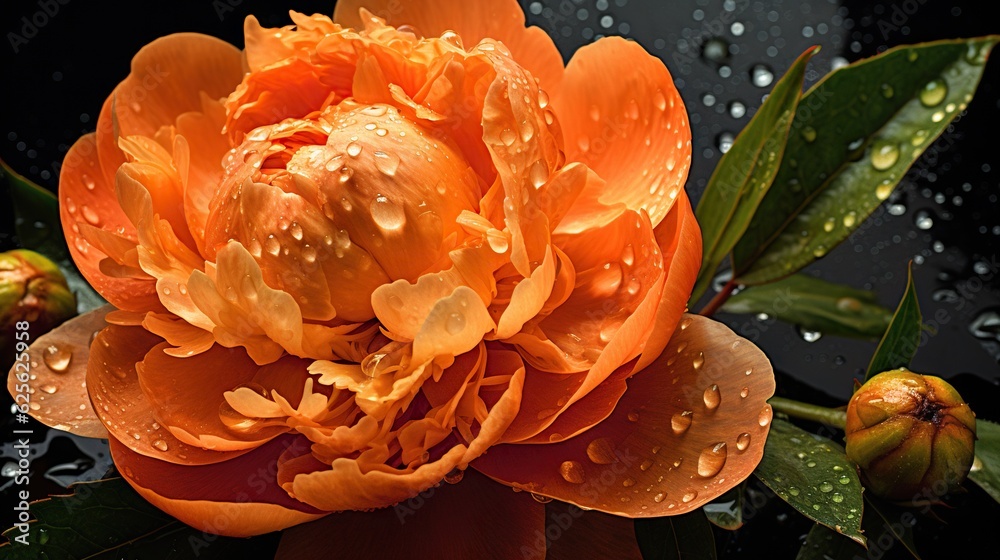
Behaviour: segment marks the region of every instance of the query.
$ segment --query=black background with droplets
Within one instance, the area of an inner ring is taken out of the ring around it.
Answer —
[[[990,2],[925,0],[762,1],[742,0],[520,0],[530,22],[551,34],[565,57],[601,35],[622,35],[637,41],[664,60],[685,100],[693,129],[693,166],[687,188],[696,202],[720,156],[720,146],[737,134],[757,109],[773,82],[761,88],[753,83],[755,66],[761,83],[780,76],[800,53],[813,44],[823,45],[806,75],[811,85],[836,65],[870,56],[898,44],[1000,33]],[[857,233],[807,270],[826,279],[875,290],[884,305],[894,307],[905,285],[905,263],[913,258],[915,279],[925,319],[936,319],[939,328],[927,337],[911,366],[916,371],[939,375],[952,381],[982,418],[1000,420],[1000,269],[1000,162],[997,139],[1000,122],[1000,61],[990,60],[975,99],[908,174],[897,191]],[[0,116],[0,156],[17,171],[53,191],[57,186],[59,162],[76,137],[93,130],[103,99],[127,73],[132,54],[156,37],[183,30],[214,35],[242,47],[242,21],[251,12],[266,26],[288,25],[287,10],[262,0],[95,2],[79,0],[5,0],[0,7],[0,63],[4,104]],[[781,394],[832,405],[842,404],[851,392],[852,379],[861,375],[876,343],[825,336],[809,343],[797,329],[771,318],[723,315],[719,317],[763,349],[777,368]],[[32,499],[57,491],[73,480],[98,478],[109,465],[106,447],[45,430],[35,423]],[[771,496],[747,527],[735,533],[717,531],[721,557],[749,554],[792,559],[810,524]],[[955,509],[937,510],[948,525],[922,520],[916,533],[925,558],[936,558],[951,538],[966,543],[988,536],[1000,508],[972,484],[969,493],[954,498]],[[9,397],[4,397],[0,471],[0,524],[10,526],[13,483],[6,465],[13,457]],[[10,204],[0,202],[0,251],[17,247]],[[333,2],[298,0],[286,6],[307,13],[332,13]],[[29,38],[22,17],[45,23]],[[906,558],[898,544],[880,558]],[[56,15],[45,15],[42,4],[59,7]],[[733,110],[734,103],[746,107],[745,115]]]

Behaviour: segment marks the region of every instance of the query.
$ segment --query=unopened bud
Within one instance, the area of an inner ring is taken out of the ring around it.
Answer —
[[[951,385],[938,377],[923,375],[904,370],[893,370],[874,376],[857,391],[848,405],[846,427],[846,451],[849,458],[860,466],[865,487],[878,496],[899,501],[934,500],[960,485],[967,475],[973,463],[976,434],[975,414]]]

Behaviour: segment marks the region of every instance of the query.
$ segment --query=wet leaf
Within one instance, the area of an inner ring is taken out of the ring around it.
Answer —
[[[99,560],[138,559],[149,560],[197,557],[202,559],[257,558],[264,552],[266,557],[272,557],[276,541],[271,535],[247,539],[229,538],[208,534],[190,527],[152,506],[140,496],[121,477],[72,485],[73,495],[57,496],[30,504],[30,513],[38,520],[27,525],[29,531],[22,533],[16,526],[3,533],[12,542],[0,547],[0,556],[10,560],[46,558],[50,560],[74,560],[84,558]]]
[[[714,560],[716,556],[714,536],[709,521],[702,511],[692,511],[683,515],[640,519],[635,520],[635,528],[636,538],[644,560]]]
[[[781,162],[793,117],[802,92],[802,85],[807,63],[820,47],[812,47],[800,56],[776,85],[760,108],[736,139],[729,151],[722,156],[706,187],[696,211],[703,238],[703,256],[702,267],[690,301],[697,301],[710,284],[717,267],[731,251],[745,231],[758,206],[770,187]]]
[[[857,557],[864,558],[866,554],[866,549],[856,542],[820,524],[816,524],[812,528],[797,555],[795,560],[852,560]]]
[[[702,508],[710,522],[720,528],[727,530],[736,530],[743,526],[744,521],[742,515],[744,500],[744,485],[741,484],[706,505]]]
[[[77,296],[77,311],[82,314],[107,303],[90,286],[77,270],[71,259],[61,226],[57,198],[51,193],[15,172],[4,162],[0,159],[0,180],[8,186],[15,215],[15,228],[22,247],[38,252],[55,262],[59,265],[70,289]]]
[[[803,274],[797,274],[766,285],[748,287],[728,300],[720,310],[731,313],[762,313],[809,330],[827,334],[859,338],[880,338],[884,333],[892,317],[892,312],[879,304],[874,293],[829,282]]]
[[[995,500],[1000,502],[1000,425],[984,420],[979,419],[976,424],[977,430],[977,438],[975,450],[976,458],[969,476],[970,479],[981,487]]]
[[[987,55],[1000,36],[944,41],[895,48],[832,72],[801,98],[778,174],[733,253],[735,277],[740,284],[762,284],[788,276],[821,257],[846,238],[887,198],[908,169],[966,106],[971,99],[982,74]]]
[[[882,372],[907,367],[920,343],[922,327],[922,318],[913,280],[911,263],[908,267],[908,276],[907,285],[899,304],[885,333],[875,352],[867,370],[866,380]]]
[[[861,530],[861,523],[863,506],[862,487],[854,466],[849,460],[841,447],[829,439],[807,432],[786,421],[774,419],[765,447],[763,459],[755,471],[756,476],[776,494],[805,516],[838,532],[862,544],[866,542]]]

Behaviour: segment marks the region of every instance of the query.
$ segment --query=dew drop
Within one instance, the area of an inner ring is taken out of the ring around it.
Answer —
[[[817,132],[812,126],[806,126],[802,129],[801,134],[803,138],[807,143],[811,143],[815,141],[817,137]]]
[[[687,503],[688,503],[697,498],[698,494],[697,491],[690,491],[686,493],[685,493],[682,498],[682,502]]]
[[[886,83],[881,85],[880,90],[883,97],[887,99],[891,99],[894,94],[894,90],[892,86]]]
[[[542,504],[546,504],[552,501],[553,498],[534,493],[530,493],[531,497],[537,502]]]
[[[623,481],[622,483],[623,487],[631,487],[635,485],[636,483],[635,479],[634,479],[630,477],[626,477]]]
[[[849,476],[845,475],[844,475],[839,478],[838,482],[842,485],[846,485],[850,484],[851,481]]]
[[[751,80],[754,86],[761,88],[769,86],[774,81],[774,75],[772,70],[766,64],[755,64],[751,69]]]
[[[706,389],[703,394],[703,400],[706,408],[710,411],[715,410],[719,405],[721,401],[721,396],[719,388],[717,384],[713,384]]]
[[[665,499],[666,495],[666,494],[662,492],[658,492],[653,498],[654,502],[659,503],[660,503]]]
[[[717,475],[721,470],[725,464],[727,457],[727,447],[724,442],[720,442],[705,448],[701,453],[699,457],[697,471],[700,476],[707,478]]]
[[[638,422],[639,418],[639,413],[636,411],[632,411],[627,414],[627,417],[628,421],[633,422]]]
[[[765,427],[769,425],[772,417],[772,413],[770,405],[765,405],[760,412],[758,416],[758,423],[761,427]]]
[[[460,483],[464,476],[464,469],[455,468],[448,472],[444,477],[444,481],[449,484],[455,484]]]
[[[57,387],[51,384],[47,384],[42,386],[39,388],[42,392],[49,394],[53,394],[57,392]]]
[[[748,447],[751,441],[751,437],[749,433],[744,432],[739,435],[736,440],[736,446],[738,451],[745,451]]]
[[[887,199],[894,189],[896,185],[891,181],[887,179],[879,184],[876,188],[875,193],[879,201]]]
[[[618,461],[615,451],[615,447],[612,441],[608,438],[597,438],[589,443],[586,450],[589,459],[596,464],[610,464]]]
[[[699,352],[697,356],[692,360],[692,366],[695,370],[699,370],[703,366],[705,362],[705,357],[703,352]]]
[[[50,345],[43,350],[43,360],[49,369],[57,373],[65,372],[68,368],[72,359],[72,352],[56,345]]]
[[[445,330],[451,335],[457,335],[465,329],[466,321],[464,315],[456,312],[451,312],[445,322]]]
[[[741,389],[740,394],[741,398],[747,398],[749,394],[749,387],[745,386]]]
[[[828,493],[832,491],[834,487],[831,483],[827,482],[824,482],[819,485],[819,490],[824,493]]]
[[[83,205],[80,209],[83,216],[88,223],[95,226],[99,226],[101,222],[100,216],[91,208],[87,205]]]
[[[564,461],[560,466],[560,474],[565,481],[574,484],[582,484],[585,480],[585,473],[583,465],[576,461]]]
[[[394,176],[400,163],[400,158],[394,154],[381,151],[377,151],[374,153],[375,159],[375,165],[378,170],[387,176]]]
[[[920,93],[919,97],[921,104],[927,107],[935,107],[943,102],[948,92],[948,87],[946,83],[943,79],[936,79],[927,83]]]
[[[405,223],[406,219],[404,211],[401,207],[389,201],[387,197],[383,195],[378,195],[372,201],[370,208],[372,218],[377,225],[383,229],[389,231],[394,231],[402,228]]]
[[[649,470],[653,465],[654,462],[650,459],[645,459],[640,465],[640,470],[644,472]]]
[[[684,411],[680,413],[674,414],[671,419],[671,429],[676,435],[680,435],[686,432],[692,423],[693,417],[693,412],[689,411]]]
[[[871,152],[871,165],[877,170],[884,171],[892,167],[898,161],[899,155],[899,150],[895,143],[885,141],[875,142]]]
[[[843,495],[839,493],[834,493],[831,497],[832,501],[836,503],[842,503],[844,499]]]
[[[347,145],[346,150],[347,154],[352,157],[356,157],[360,154],[362,150],[362,146],[355,142],[351,142]]]
[[[165,441],[161,439],[156,439],[152,445],[160,451],[165,452],[168,450],[168,445]]]

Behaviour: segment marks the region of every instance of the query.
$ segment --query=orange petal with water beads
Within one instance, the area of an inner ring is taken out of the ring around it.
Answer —
[[[766,402],[775,389],[771,366],[761,351],[720,323],[698,316],[687,314],[662,355],[646,369],[629,379],[627,390],[612,414],[598,425],[567,441],[544,445],[499,444],[471,466],[505,484],[586,507],[626,517],[639,517],[680,514],[697,508],[733,487],[750,475],[761,458],[771,419],[771,408]],[[581,476],[563,466],[567,464],[580,466]]]
[[[99,333],[94,340],[87,369],[87,378],[91,401],[98,416],[112,437],[133,452],[161,460],[182,465],[194,465],[221,462],[237,456],[242,452],[211,451],[179,441],[155,416],[153,405],[142,392],[136,366],[153,347],[163,341],[139,327],[128,327],[111,324]]]
[[[108,305],[70,320],[35,340],[27,350],[21,354],[27,360],[15,362],[8,377],[8,390],[19,407],[26,406],[26,412],[45,425],[84,437],[105,438],[109,435],[91,405],[87,392],[86,375],[91,343],[95,334],[107,326],[104,317],[113,307]]]
[[[646,52],[639,44],[620,37],[607,37],[579,49],[568,64],[561,89],[552,99],[552,106],[562,127],[567,161],[579,161],[591,168],[607,183],[607,188],[586,190],[577,199],[572,210],[560,225],[561,230],[573,231],[612,219],[619,211],[617,204],[633,210],[646,209],[655,228],[669,211],[683,187],[691,161],[690,127],[683,103],[670,75],[662,61]]]
[[[288,448],[306,449],[308,445],[303,438],[285,436],[273,440],[245,454],[216,464],[191,466],[177,465],[135,453],[115,439],[110,441],[112,455],[118,470],[132,487],[150,503],[187,524],[208,533],[237,537],[252,536],[282,529],[319,518],[326,514],[292,498],[271,478],[260,473],[273,473],[279,455]]]

